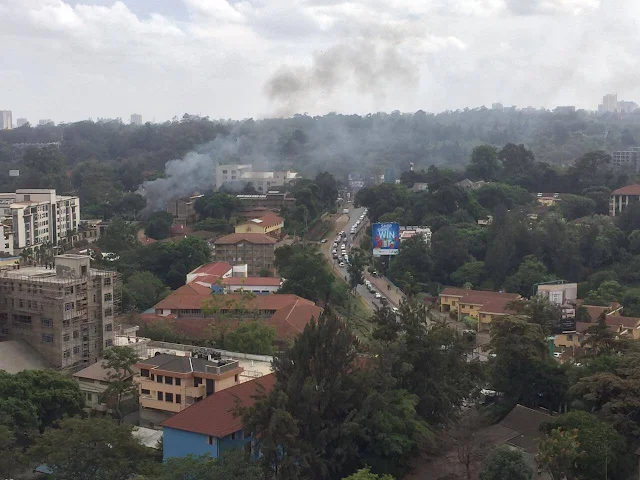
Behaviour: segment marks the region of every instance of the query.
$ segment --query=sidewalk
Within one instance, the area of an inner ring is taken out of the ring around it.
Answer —
[[[393,284],[385,277],[375,277],[365,272],[365,278],[369,280],[376,288],[380,293],[388,299],[391,304],[395,306],[399,306],[401,300],[404,299],[404,294]]]

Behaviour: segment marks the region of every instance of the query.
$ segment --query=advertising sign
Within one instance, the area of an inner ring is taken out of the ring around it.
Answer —
[[[377,257],[384,255],[397,255],[399,250],[400,242],[400,234],[399,225],[396,223],[374,223],[372,226],[372,239],[373,255]]]

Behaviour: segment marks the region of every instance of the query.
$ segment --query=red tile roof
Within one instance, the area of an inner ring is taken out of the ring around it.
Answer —
[[[285,307],[278,310],[271,318],[267,320],[267,324],[274,326],[276,330],[276,336],[278,340],[286,340],[294,338],[302,332],[307,324],[314,318],[316,322],[322,313],[323,309],[313,304],[308,303],[302,299],[298,299],[293,303]]]
[[[275,384],[275,374],[269,374],[259,378],[216,392],[195,404],[174,415],[160,424],[163,427],[177,429],[204,435],[210,435],[217,438],[221,438],[242,429],[242,419],[234,414],[238,404],[247,407],[253,405],[256,396],[262,391],[269,393]]]
[[[195,282],[190,283],[185,285],[172,292],[171,294],[154,306],[154,309],[165,309],[169,310],[174,309],[197,309],[201,308],[203,300],[207,298],[211,294],[211,290],[209,287],[203,286]]]
[[[218,239],[214,242],[216,245],[231,244],[236,244],[240,242],[246,242],[254,244],[276,244],[276,239],[265,234],[257,233],[234,233],[229,235],[224,236]]]
[[[616,190],[611,193],[611,196],[616,195],[640,195],[640,184],[633,184],[631,185],[625,186],[620,188]]]
[[[640,318],[622,316],[618,315],[609,315],[605,317],[605,322],[608,326],[613,327],[636,328],[640,322]]]
[[[208,264],[202,265],[189,273],[192,274],[201,274],[214,275],[219,277],[227,273],[233,269],[232,265],[226,262],[213,262]]]
[[[257,225],[263,227],[269,227],[278,225],[282,224],[285,220],[272,212],[268,211],[263,214],[248,220],[242,223],[243,224]],[[256,221],[253,220],[260,220]]]
[[[282,283],[282,279],[278,277],[228,277],[222,279],[222,284],[226,285],[237,286],[278,286]]]
[[[510,302],[522,298],[519,294],[489,291],[474,290],[452,287],[447,287],[440,293],[440,297],[445,296],[454,296],[459,298],[458,304],[481,305],[480,312],[492,314],[509,314],[514,312],[505,307]]]

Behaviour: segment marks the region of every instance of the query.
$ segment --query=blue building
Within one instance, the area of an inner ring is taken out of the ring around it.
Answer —
[[[184,457],[188,455],[196,455],[209,454],[214,458],[218,458],[224,451],[235,448],[241,448],[251,441],[251,433],[242,431],[242,420],[234,415],[237,400],[246,407],[254,403],[254,397],[263,386],[267,393],[272,389],[275,382],[275,374],[270,374],[259,378],[216,392],[164,421],[161,425],[163,429],[163,456],[165,460],[172,457]]]

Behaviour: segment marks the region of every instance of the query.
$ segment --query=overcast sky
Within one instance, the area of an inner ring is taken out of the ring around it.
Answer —
[[[0,109],[12,109],[14,119],[69,121],[101,117],[122,117],[128,121],[130,113],[140,112],[145,120],[163,121],[186,112],[218,118],[258,118],[302,113],[399,111],[433,111],[488,105],[497,101],[510,105],[554,108],[558,104],[594,109],[604,93],[617,92],[620,99],[640,100],[640,0],[120,0],[0,0]]]

